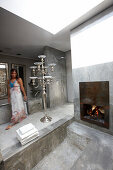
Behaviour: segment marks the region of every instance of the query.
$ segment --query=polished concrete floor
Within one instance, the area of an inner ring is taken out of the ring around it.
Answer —
[[[52,121],[47,123],[43,123],[39,120],[44,116],[43,110],[42,112],[38,112],[28,116],[28,117],[21,122],[17,124],[10,129],[9,130],[5,130],[5,129],[8,124],[6,124],[0,125],[0,149],[2,153],[8,149],[13,147],[14,146],[19,143],[19,142],[16,137],[16,130],[24,125],[29,124],[27,123],[31,123],[35,125],[35,126],[39,131],[47,127],[48,127],[56,122],[57,122],[62,119],[67,118],[69,117],[71,120],[71,117],[74,117],[74,108],[73,104],[68,103],[66,104],[65,104],[61,106],[51,109],[47,109],[47,113],[51,118],[52,116]]]

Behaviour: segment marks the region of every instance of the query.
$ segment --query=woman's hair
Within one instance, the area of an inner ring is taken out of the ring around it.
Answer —
[[[12,79],[11,73],[16,72],[16,79],[20,78],[18,76],[17,70],[15,69],[11,69],[10,72],[10,79]]]

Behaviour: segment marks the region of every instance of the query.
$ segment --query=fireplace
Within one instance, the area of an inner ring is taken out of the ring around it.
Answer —
[[[81,120],[88,121],[88,122],[96,124],[103,127],[109,128],[109,82],[107,81],[102,81],[100,82],[81,82],[79,83],[80,97],[80,114]]]

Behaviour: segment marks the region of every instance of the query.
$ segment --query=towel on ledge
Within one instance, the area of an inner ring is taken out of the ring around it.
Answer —
[[[38,131],[33,124],[29,123],[30,124],[25,125],[17,130],[16,131],[18,140],[19,140],[22,145],[23,145],[29,142],[39,136],[39,132]]]
[[[19,130],[22,135],[33,129],[34,129],[34,125],[30,123],[29,124],[22,126],[24,127],[19,128]]]

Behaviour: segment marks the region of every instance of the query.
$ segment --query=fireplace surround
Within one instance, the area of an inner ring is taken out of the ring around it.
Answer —
[[[106,128],[109,128],[109,81],[98,81],[96,82],[79,82],[80,100],[80,116],[81,120],[87,121],[88,122],[93,123]]]

